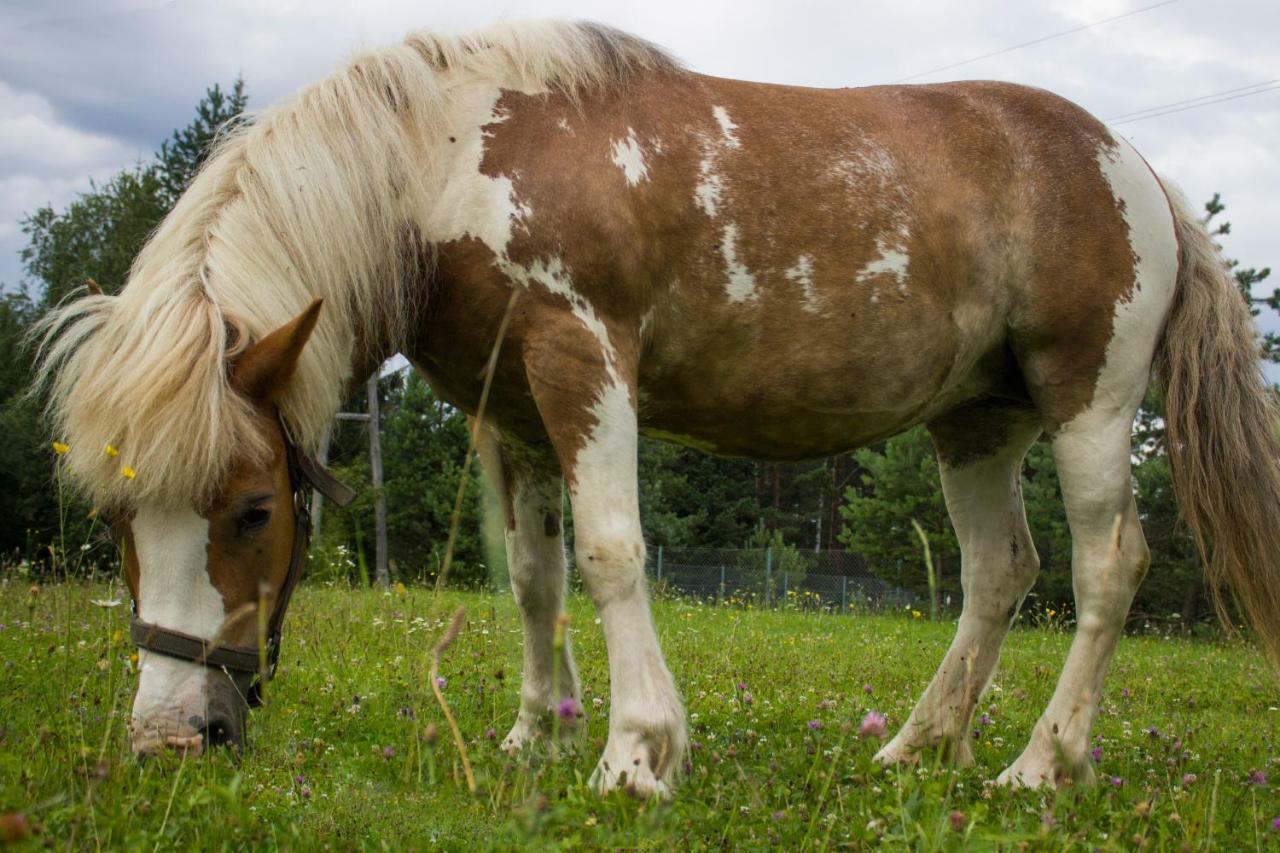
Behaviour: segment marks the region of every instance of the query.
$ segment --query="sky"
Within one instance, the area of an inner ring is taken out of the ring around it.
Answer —
[[[470,0],[466,3],[425,0],[97,0],[0,1],[0,287],[21,284],[21,218],[46,203],[59,210],[97,181],[150,157],[173,128],[187,124],[207,86],[245,78],[252,108],[265,106],[330,70],[355,49],[391,43],[413,28],[462,31],[497,20],[552,16],[595,20],[626,29],[666,47],[692,69],[723,77],[818,86],[857,86],[897,81],[932,82],[959,79],[999,79],[1044,87],[1077,102],[1104,120],[1269,81],[1280,85],[1280,3],[1263,0],[1029,0],[1021,2],[914,0],[876,3],[744,0],[649,0],[643,3],[572,0]],[[1280,265],[1280,248],[1274,238],[1280,220],[1280,95],[1279,89],[1116,126],[1161,174],[1180,185],[1196,204],[1221,191],[1233,229],[1222,241],[1227,254],[1250,266]],[[932,73],[925,72],[1078,27],[1077,32]],[[1280,321],[1266,319],[1265,327],[1280,332]]]

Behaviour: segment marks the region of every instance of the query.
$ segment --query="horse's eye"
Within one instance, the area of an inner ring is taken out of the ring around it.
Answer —
[[[269,509],[259,506],[252,506],[243,513],[239,519],[239,524],[242,530],[246,532],[252,532],[263,528],[271,517],[271,513]]]

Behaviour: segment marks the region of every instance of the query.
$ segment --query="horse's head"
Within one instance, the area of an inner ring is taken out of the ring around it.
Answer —
[[[132,639],[139,647],[140,678],[130,720],[133,751],[145,756],[169,749],[197,753],[212,745],[243,745],[245,714],[260,686],[254,682],[273,664],[279,621],[304,557],[308,528],[300,497],[300,457],[283,430],[276,404],[317,321],[319,301],[297,318],[251,345],[228,366],[235,390],[253,403],[256,427],[268,452],[247,453],[235,460],[213,497],[201,504],[156,498],[140,502],[116,527],[123,543],[125,570],[137,609]]]

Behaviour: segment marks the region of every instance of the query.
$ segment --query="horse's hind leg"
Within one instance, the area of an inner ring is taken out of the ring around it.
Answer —
[[[1020,482],[1022,459],[1040,433],[1038,419],[1030,409],[981,403],[949,414],[928,424],[938,452],[942,483],[949,513],[960,544],[963,607],[955,637],[937,673],[896,737],[876,755],[882,763],[910,760],[923,748],[940,747],[957,763],[965,766],[972,761],[969,739],[970,720],[977,701],[995,670],[1002,642],[1023,599],[1035,580],[1040,564],[1026,523]]]
[[[562,477],[559,465],[549,448],[533,448],[487,430],[482,430],[478,448],[486,473],[501,503],[504,519],[507,561],[513,593],[521,614],[524,630],[522,687],[517,719],[502,745],[509,751],[517,750],[537,734],[563,699],[580,697],[579,683],[566,632],[558,666],[555,660],[554,637],[555,623],[563,606],[566,572],[562,517]]]
[[[998,777],[1001,783],[1020,785],[1058,784],[1068,779],[1089,783],[1094,773],[1087,753],[1090,730],[1097,711],[1103,682],[1131,603],[1149,564],[1149,553],[1140,526],[1130,480],[1130,435],[1135,406],[1114,412],[1102,407],[1087,411],[1066,425],[1055,438],[1053,447],[1072,536],[1072,574],[1078,622],[1076,633],[1053,697],[1035,727],[1030,742],[1018,759]]]

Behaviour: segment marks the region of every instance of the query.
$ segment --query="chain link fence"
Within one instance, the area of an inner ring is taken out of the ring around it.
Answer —
[[[921,606],[921,598],[902,586],[884,578],[896,575],[896,571],[873,573],[862,555],[839,550],[799,551],[791,548],[775,549],[658,548],[650,548],[648,570],[652,584],[661,594],[687,596],[705,601],[763,607],[784,607],[841,613]]]

